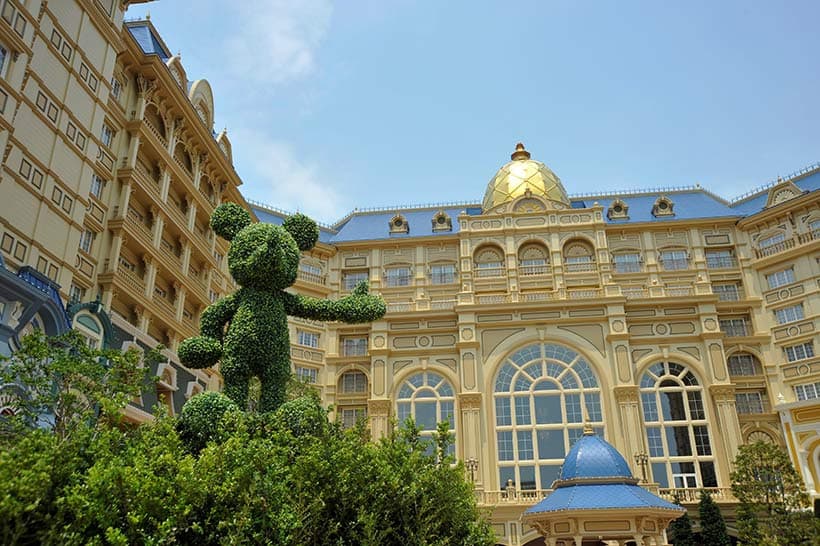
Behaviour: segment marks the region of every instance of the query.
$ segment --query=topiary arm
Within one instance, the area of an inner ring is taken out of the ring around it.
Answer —
[[[386,305],[381,296],[368,295],[367,282],[362,282],[356,288],[351,295],[334,301],[314,298],[297,294],[283,292],[285,309],[288,315],[309,319],[323,321],[339,321],[347,323],[359,323],[368,322],[380,319],[386,312]]]
[[[236,312],[238,305],[238,298],[234,294],[219,300],[207,308],[202,314],[200,321],[200,329],[201,335],[183,340],[176,351],[183,365],[189,368],[198,369],[214,366],[222,356],[222,341],[225,326],[232,318]]]

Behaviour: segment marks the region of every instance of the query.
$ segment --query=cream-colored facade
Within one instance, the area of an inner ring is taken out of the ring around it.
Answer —
[[[343,296],[362,278],[388,301],[388,315],[371,325],[322,324],[292,320],[293,363],[299,375],[317,383],[340,420],[348,424],[366,413],[375,437],[385,433],[393,420],[412,416],[430,432],[437,420],[451,419],[458,459],[478,461],[474,475],[480,501],[493,507],[493,520],[500,544],[519,545],[538,538],[536,533],[519,522],[520,513],[546,494],[567,451],[582,432],[585,412],[591,422],[666,499],[678,492],[693,508],[699,488],[709,487],[733,524],[733,501],[730,491],[731,462],[741,444],[761,439],[788,447],[813,497],[818,498],[817,473],[820,450],[820,361],[816,356],[820,245],[820,200],[816,190],[820,167],[815,166],[730,204],[700,188],[569,198],[552,171],[521,153],[521,146],[490,182],[483,204],[355,212],[322,232],[325,243],[303,260],[298,289],[325,297]],[[282,212],[252,203],[261,221],[274,221]],[[635,460],[644,453],[648,457],[643,469]]]
[[[232,165],[230,141],[224,131],[217,135],[213,130],[214,100],[207,80],[189,81],[179,56],[173,56],[149,21],[123,22],[125,2],[69,0],[58,2],[17,2],[5,0],[0,11],[0,46],[6,51],[0,76],[1,142],[5,147],[0,188],[0,243],[6,268],[15,271],[29,265],[60,286],[60,298],[71,303],[70,319],[94,343],[107,343],[116,347],[166,345],[168,359],[156,372],[161,379],[157,392],[146,393],[128,412],[137,421],[151,416],[147,411],[159,400],[174,414],[193,393],[221,387],[219,375],[210,370],[187,370],[178,364],[174,351],[178,341],[197,333],[199,313],[210,303],[234,288],[224,258],[228,246],[209,229],[209,214],[223,199],[245,203],[237,188],[241,182]]]

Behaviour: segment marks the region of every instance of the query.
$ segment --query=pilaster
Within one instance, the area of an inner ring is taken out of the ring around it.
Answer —
[[[460,438],[463,449],[463,461],[472,458],[478,459],[479,463],[475,476],[475,488],[483,488],[484,467],[489,462],[481,460],[481,423],[480,416],[482,400],[482,394],[477,392],[470,392],[459,394],[459,405],[461,412],[462,421],[460,434]]]
[[[377,440],[386,436],[388,431],[389,423],[389,415],[391,403],[389,399],[382,399],[372,400],[368,400],[368,415],[370,422],[372,439]]]

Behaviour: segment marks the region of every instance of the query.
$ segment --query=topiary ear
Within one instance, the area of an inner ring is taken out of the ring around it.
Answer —
[[[297,213],[286,219],[283,224],[283,228],[290,233],[296,242],[300,250],[305,251],[309,250],[314,247],[319,237],[319,230],[316,222],[301,213]]]
[[[211,228],[220,236],[226,240],[230,241],[245,227],[251,224],[252,220],[250,214],[244,209],[235,203],[229,202],[222,204],[215,209],[211,216],[210,223]]]

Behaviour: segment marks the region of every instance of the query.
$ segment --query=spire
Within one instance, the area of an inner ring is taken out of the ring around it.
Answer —
[[[516,149],[511,155],[511,160],[525,160],[530,159],[531,155],[525,148],[524,144],[520,142],[516,144]]]

